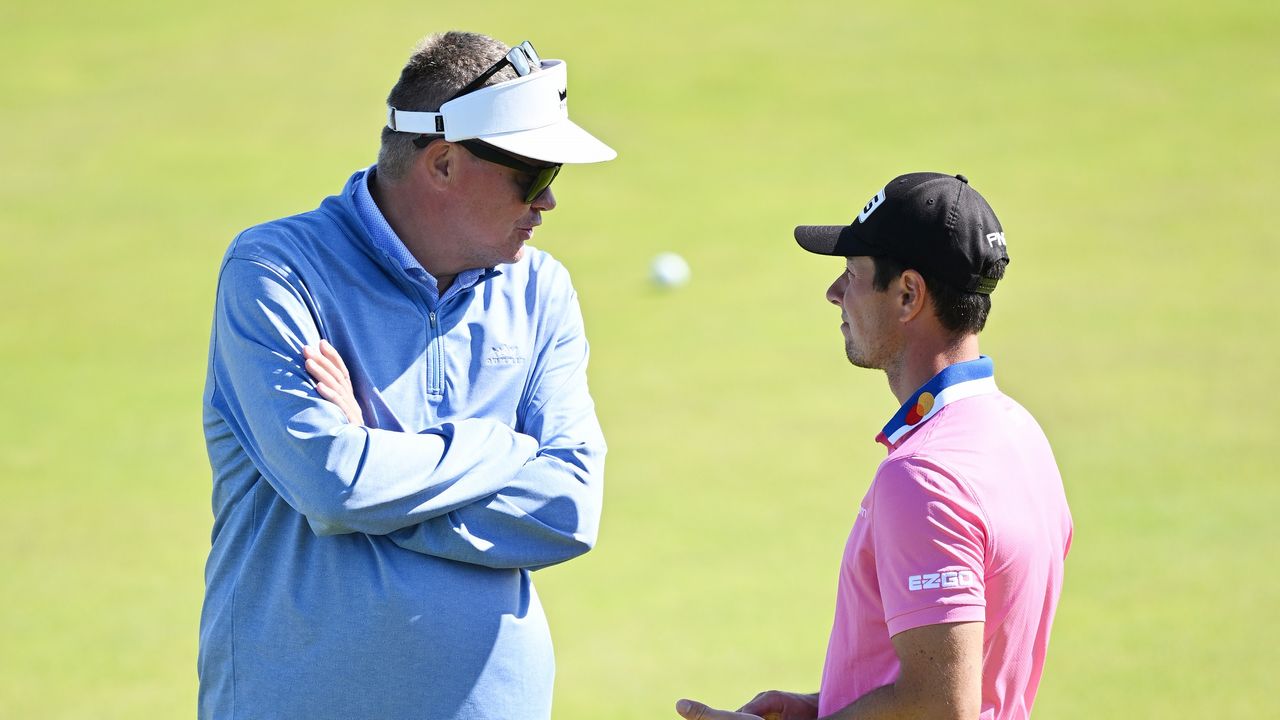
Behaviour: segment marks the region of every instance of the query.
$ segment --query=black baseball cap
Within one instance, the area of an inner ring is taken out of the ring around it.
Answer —
[[[846,226],[797,226],[793,234],[801,247],[813,253],[834,256],[879,256],[898,260],[908,267],[929,273],[960,290],[984,294],[991,293],[1009,260],[1003,230],[992,208],[962,174],[954,176],[931,172],[919,172],[899,176],[891,181],[868,202],[852,223]]]

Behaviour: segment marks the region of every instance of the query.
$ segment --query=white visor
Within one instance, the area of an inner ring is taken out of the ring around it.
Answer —
[[[438,112],[408,112],[389,107],[387,126],[394,131],[427,134],[443,134],[447,141],[478,139],[510,153],[540,161],[561,164],[603,162],[617,157],[615,151],[569,120],[567,106],[567,74],[564,60],[542,60],[541,70],[512,80],[483,88],[444,103]]]

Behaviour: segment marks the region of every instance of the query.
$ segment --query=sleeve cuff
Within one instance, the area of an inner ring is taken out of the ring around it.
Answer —
[[[965,622],[985,622],[985,605],[975,604],[951,605],[935,605],[901,614],[889,619],[887,623],[890,636],[909,630],[929,625]]]

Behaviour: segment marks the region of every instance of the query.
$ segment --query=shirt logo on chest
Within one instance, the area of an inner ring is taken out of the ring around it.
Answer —
[[[489,346],[487,355],[484,360],[485,365],[493,366],[502,365],[516,365],[523,364],[525,360],[518,346],[512,344],[498,343]]]

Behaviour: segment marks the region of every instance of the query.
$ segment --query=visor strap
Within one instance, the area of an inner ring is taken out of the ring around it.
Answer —
[[[430,112],[417,112],[401,111],[388,106],[388,114],[387,127],[393,131],[401,132],[435,134],[444,132],[444,117],[442,113]]]

